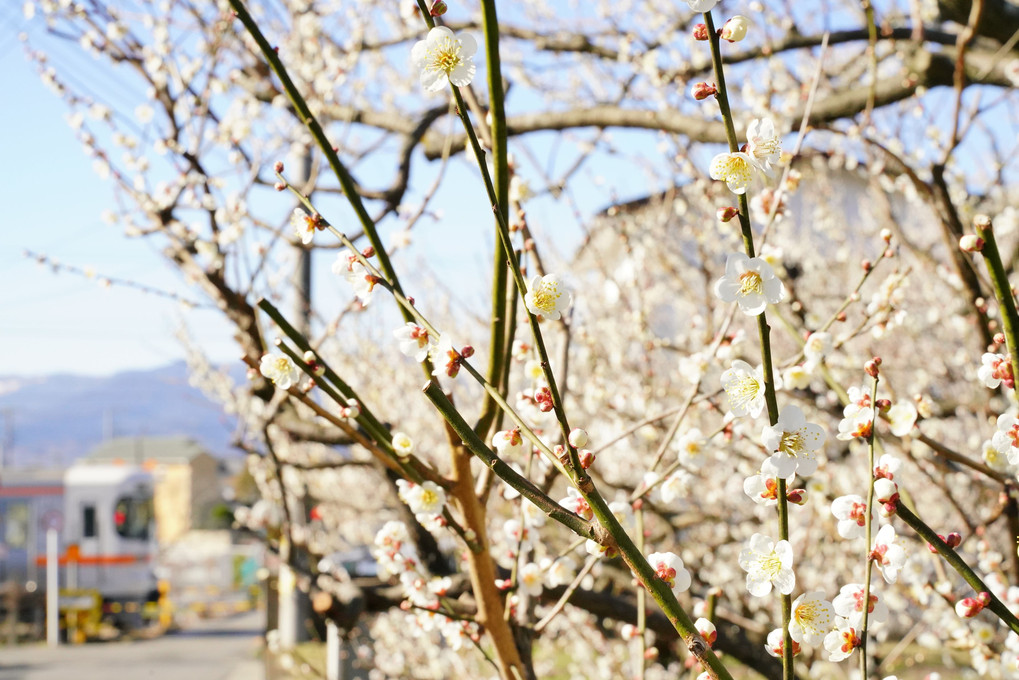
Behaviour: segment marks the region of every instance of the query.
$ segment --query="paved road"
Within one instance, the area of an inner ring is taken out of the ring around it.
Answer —
[[[0,680],[107,680],[112,677],[127,680],[265,680],[263,663],[257,658],[262,628],[262,615],[257,611],[228,618],[198,621],[181,632],[153,639],[59,647],[51,650],[41,645],[0,647]]]

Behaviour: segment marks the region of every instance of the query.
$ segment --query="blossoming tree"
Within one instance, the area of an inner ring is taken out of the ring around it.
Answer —
[[[144,6],[41,0],[24,5],[40,24],[28,51],[46,82],[68,102],[80,140],[125,199],[117,218],[129,235],[157,241],[172,264],[233,323],[250,382],[235,386],[193,351],[195,377],[237,414],[262,501],[236,515],[299,570],[301,587],[328,589],[343,580],[342,551],[370,544],[378,569],[357,655],[373,677],[674,677],[686,669],[723,679],[753,670],[769,677],[885,675],[938,649],[932,670],[953,662],[1000,678],[1019,674],[1017,465],[1019,441],[1014,379],[1019,321],[1010,279],[1016,258],[1014,86],[1019,13],[1005,0],[831,3],[822,12],[775,3],[513,3],[251,2]],[[138,107],[113,107],[66,82],[41,49],[50,40],[71,40],[128,79]],[[486,251],[485,303],[468,299],[483,281],[467,269],[463,244]],[[325,292],[311,275],[311,252],[338,251]]]

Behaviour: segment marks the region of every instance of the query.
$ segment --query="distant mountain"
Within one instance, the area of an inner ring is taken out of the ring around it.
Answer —
[[[225,415],[219,405],[209,400],[197,389],[189,385],[186,364],[182,361],[149,371],[130,371],[99,378],[60,374],[46,377],[19,378],[15,376],[0,376],[0,444],[4,451],[4,465],[13,467],[65,465],[80,457],[107,438],[137,435],[153,436],[186,435],[201,443],[211,453],[222,458],[238,455],[229,445],[236,421],[234,417]]]

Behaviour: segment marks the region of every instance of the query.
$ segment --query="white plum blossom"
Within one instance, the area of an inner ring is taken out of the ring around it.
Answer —
[[[896,582],[899,572],[906,562],[906,554],[904,549],[896,543],[896,534],[894,528],[890,523],[882,527],[875,538],[874,545],[871,552],[871,556],[886,582],[890,584]]]
[[[917,411],[914,405],[909,402],[898,402],[889,408],[886,415],[890,425],[892,434],[896,436],[905,436],[911,431],[918,417]]]
[[[306,245],[312,243],[317,227],[317,221],[315,216],[309,214],[300,208],[295,208],[290,219],[291,224],[302,243]]]
[[[1007,457],[1007,453],[1002,453],[996,448],[991,440],[985,440],[981,445],[982,457],[983,461],[992,468],[999,471],[1004,471],[1008,468],[1010,464]]]
[[[678,447],[679,451],[678,458],[683,465],[693,470],[699,470],[703,465],[705,461],[704,445],[705,443],[701,431],[696,428],[692,428],[685,433],[678,441]]]
[[[808,371],[812,371],[817,366],[832,352],[833,346],[833,340],[831,334],[827,332],[819,331],[810,334],[805,342],[803,349]]]
[[[334,274],[344,276],[346,280],[352,287],[355,295],[364,307],[370,302],[372,292],[379,279],[375,276],[360,262],[352,256],[340,253],[330,269]]]
[[[405,433],[399,431],[392,434],[391,443],[393,448],[398,456],[405,457],[410,456],[414,450],[414,445],[410,436]]]
[[[851,440],[855,438],[869,439],[873,426],[873,412],[870,394],[854,386],[848,390],[849,403],[843,409],[843,418],[839,424],[839,432],[837,436],[838,440]]]
[[[554,560],[546,557],[541,560],[541,567],[545,574],[545,583],[547,587],[554,588],[571,583],[576,576],[577,572],[577,564],[570,556],[561,556]]]
[[[827,634],[824,640],[824,646],[828,654],[829,661],[839,662],[849,657],[862,642],[859,629],[848,621],[840,617],[836,617],[833,630]]]
[[[864,584],[851,583],[842,587],[839,594],[833,599],[832,604],[836,614],[854,625],[859,625],[862,621],[864,606]],[[888,609],[872,588],[868,600],[868,627],[874,624],[880,624],[887,620],[888,614]]]
[[[783,283],[776,275],[772,267],[760,257],[749,258],[745,253],[729,253],[726,261],[725,274],[715,282],[714,293],[724,302],[736,302],[743,313],[752,316],[760,315],[769,304],[777,304],[785,297],[785,289]]]
[[[807,423],[801,409],[794,405],[787,405],[782,410],[776,423],[765,427],[762,434],[762,441],[767,450],[775,452],[770,458],[777,470],[778,477],[788,479],[794,475],[809,476],[816,471],[818,463],[814,453],[825,443],[826,435],[821,427],[812,423]]]
[[[738,558],[739,565],[747,572],[746,586],[749,593],[757,597],[768,595],[774,586],[783,594],[790,594],[795,586],[795,575],[792,569],[793,558],[792,547],[787,540],[774,541],[764,534],[754,533],[741,551]]]
[[[730,368],[721,374],[721,384],[727,395],[731,413],[735,416],[749,415],[754,418],[759,416],[765,405],[765,385],[763,367],[754,368],[744,361],[740,360],[734,360]]]
[[[533,562],[528,562],[521,567],[518,572],[518,587],[521,592],[532,597],[540,596],[543,590],[544,582],[544,576],[539,565]]]
[[[770,458],[764,461],[758,474],[746,478],[743,485],[744,493],[756,503],[766,506],[775,506],[778,501],[778,471]]]
[[[901,467],[902,463],[901,459],[892,454],[882,454],[874,468],[874,476],[877,478],[894,479],[894,475],[898,472]]]
[[[747,129],[747,153],[753,164],[766,174],[771,175],[773,168],[771,167],[779,162],[781,154],[781,138],[776,134],[773,122],[770,118],[752,120]]]
[[[683,560],[672,552],[656,552],[648,556],[648,562],[657,575],[671,588],[674,594],[678,594],[687,591],[691,584],[691,576],[684,566]]]
[[[572,303],[572,293],[556,274],[548,274],[544,276],[535,275],[529,283],[527,292],[524,299],[527,309],[532,313],[553,320],[559,320],[562,313],[566,311]]]
[[[784,649],[784,632],[782,628],[778,628],[770,631],[767,637],[765,647],[768,654],[776,658],[782,658]],[[797,655],[801,652],[799,643],[794,640],[792,646],[793,656]]]
[[[700,13],[704,13],[709,11],[715,7],[719,0],[686,0],[687,3],[692,11]]]
[[[412,322],[407,322],[405,325],[393,331],[393,336],[398,339],[399,348],[401,353],[420,362],[424,361],[427,357],[431,348],[436,342],[428,330]]]
[[[978,379],[988,388],[997,389],[1003,381],[1009,389],[1014,386],[1014,378],[1010,358],[996,353],[987,353],[982,354],[982,363],[977,372]]]
[[[397,479],[398,495],[401,499],[419,519],[423,516],[436,516],[440,514],[446,501],[445,491],[434,482],[428,481],[419,484]]]
[[[787,368],[783,374],[783,381],[787,389],[805,389],[810,385],[812,378],[811,369],[804,365],[794,365]]]
[[[688,495],[696,480],[693,475],[683,469],[678,469],[667,477],[657,488],[661,501],[666,504],[671,504],[675,501]]]
[[[261,357],[259,368],[261,375],[270,380],[278,387],[284,390],[288,389],[299,381],[300,373],[292,360],[288,356],[279,354],[266,354]]]
[[[847,539],[856,538],[865,535],[866,511],[866,504],[862,496],[851,494],[836,498],[832,503],[831,510],[838,522],[837,530],[840,536]]]
[[[1019,464],[1019,421],[1014,414],[1006,413],[999,416],[996,421],[997,431],[992,435],[991,443],[998,452],[1006,456],[1009,463],[1013,465]]]
[[[566,498],[560,500],[559,505],[584,518],[590,520],[593,516],[593,512],[588,503],[578,491],[571,486],[566,488],[567,494]]]
[[[427,92],[437,92],[443,89],[448,82],[457,87],[463,87],[471,83],[476,71],[473,56],[477,49],[477,43],[474,37],[466,33],[456,35],[447,27],[437,26],[430,30],[425,40],[419,41],[412,47],[411,58],[419,73],[421,85]]]
[[[790,621],[790,635],[794,641],[814,646],[821,644],[825,636],[831,629],[834,619],[834,611],[831,603],[824,598],[823,591],[812,591],[801,595],[792,603],[792,615]]]
[[[518,427],[511,430],[505,430],[496,432],[492,438],[492,445],[501,457],[506,457],[517,458],[522,456],[530,449],[530,444],[523,438]]]
[[[747,153],[741,152],[724,152],[715,156],[711,162],[709,170],[709,174],[712,179],[724,181],[732,192],[738,195],[745,194],[752,180],[755,163]]]

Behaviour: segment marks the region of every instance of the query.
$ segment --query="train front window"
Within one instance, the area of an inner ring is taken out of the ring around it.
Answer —
[[[82,525],[83,523],[82,534],[82,538],[93,538],[97,536],[96,517],[95,505],[83,505]]]
[[[143,498],[121,497],[115,505],[113,516],[115,529],[118,535],[125,538],[132,539],[147,540],[149,536],[149,529],[152,519],[152,508],[151,499]]]

